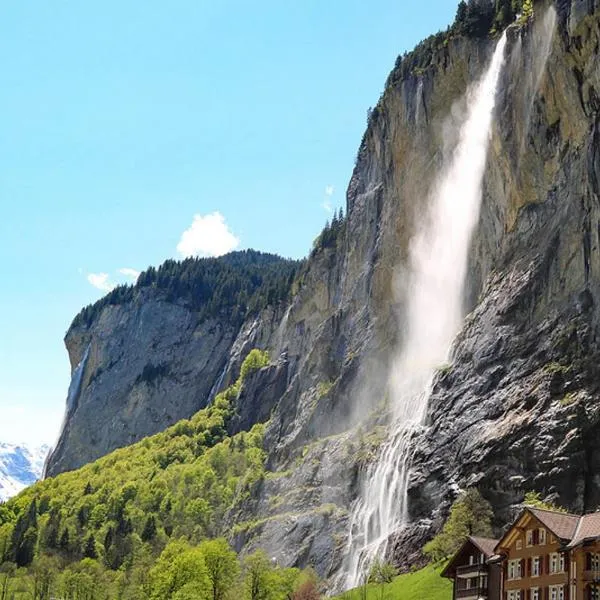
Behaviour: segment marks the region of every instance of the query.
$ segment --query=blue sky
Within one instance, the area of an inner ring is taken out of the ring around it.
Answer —
[[[53,441],[61,418],[69,377],[69,363],[61,340],[72,318],[82,306],[96,300],[114,283],[127,281],[146,266],[191,253],[218,253],[233,247],[250,247],[294,257],[304,256],[329,214],[328,208],[341,206],[365,123],[367,108],[375,104],[397,55],[453,20],[456,0],[431,0],[425,5],[404,0],[290,1],[200,1],[32,0],[0,4],[0,199],[3,215],[0,225],[0,337],[0,441]]]

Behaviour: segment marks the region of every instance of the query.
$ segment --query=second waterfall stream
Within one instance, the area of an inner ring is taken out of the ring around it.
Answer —
[[[390,537],[407,523],[407,486],[413,451],[413,435],[424,425],[431,382],[436,369],[447,361],[450,348],[464,318],[463,295],[471,239],[479,218],[483,182],[499,79],[504,61],[506,38],[505,32],[498,42],[490,64],[483,77],[467,96],[467,113],[458,135],[456,147],[445,165],[429,199],[427,218],[411,240],[406,302],[407,312],[402,348],[394,362],[389,384],[392,416],[389,439],[382,447],[378,460],[371,466],[362,484],[361,493],[352,509],[346,562],[343,569],[345,578],[343,588],[357,587],[375,559],[385,557]]]

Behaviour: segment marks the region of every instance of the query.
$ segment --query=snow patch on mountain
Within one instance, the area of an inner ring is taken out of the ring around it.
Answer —
[[[34,483],[41,477],[45,459],[51,447],[44,445],[34,448],[25,444],[16,444],[0,443],[0,502],[4,501],[20,492],[24,488]]]

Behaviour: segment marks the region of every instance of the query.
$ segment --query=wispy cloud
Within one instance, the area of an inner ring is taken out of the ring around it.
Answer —
[[[333,212],[333,207],[331,199],[335,192],[335,189],[333,185],[327,185],[324,190],[325,198],[322,205],[326,212],[330,213]]]
[[[196,214],[190,227],[183,232],[177,247],[179,254],[184,257],[196,256],[205,257],[213,257],[220,256],[239,247],[240,241],[230,230],[222,214],[217,211],[204,216]]]
[[[87,278],[88,282],[93,286],[102,291],[107,292],[111,291],[115,287],[114,283],[110,281],[110,276],[106,273],[88,273]]]
[[[136,282],[141,272],[137,270],[132,268],[125,267],[123,268],[118,269],[118,272],[122,275]]]

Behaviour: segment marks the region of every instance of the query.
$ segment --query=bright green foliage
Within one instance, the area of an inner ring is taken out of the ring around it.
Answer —
[[[269,363],[268,354],[253,349],[242,363],[238,380],[228,389],[217,395],[212,405],[161,433],[124,448],[80,469],[36,484],[0,507],[0,600],[9,598],[43,600],[56,597],[70,600],[221,600],[240,595],[252,600],[289,600],[303,579],[297,569],[277,569],[263,555],[255,554],[245,560],[243,571],[235,553],[221,535],[227,534],[225,516],[248,498],[265,475],[263,441],[264,425],[255,425],[251,431],[229,436],[227,432],[244,379]]]
[[[260,370],[260,369],[269,365],[269,356],[268,352],[257,349],[252,349],[247,356],[242,365],[240,372],[240,376],[242,380],[250,373]]]
[[[204,556],[206,567],[208,580],[210,584],[211,596],[212,600],[223,600],[233,585],[239,574],[239,567],[236,554],[229,546],[225,539],[219,537],[218,539],[208,540],[202,543],[199,548]]]
[[[471,488],[460,495],[451,507],[450,514],[440,533],[424,546],[423,552],[435,562],[446,560],[456,552],[468,536],[492,537],[492,530],[491,523],[493,516],[492,508],[488,501],[483,498],[477,489]]]
[[[547,510],[558,512],[566,513],[567,512],[564,508],[548,502],[543,501],[540,493],[538,492],[531,491],[526,493],[523,504],[527,506]]]
[[[398,576],[390,583],[383,586],[383,600],[448,600],[452,595],[452,585],[450,581],[440,576],[440,570],[430,565],[416,572]],[[337,600],[381,600],[381,590],[378,584],[372,583],[360,588],[353,589],[337,597]]]
[[[256,425],[252,430],[229,437],[226,429],[234,410],[234,403],[246,377],[269,362],[267,353],[252,350],[242,364],[240,377],[231,388],[217,395],[212,405],[161,433],[119,450],[78,470],[38,483],[4,505],[0,514],[0,563],[8,560],[19,566],[29,566],[37,555],[56,555],[69,564],[85,558],[98,561],[111,570],[130,569],[139,554],[145,552],[156,557],[170,539],[183,538],[193,544],[223,534],[223,521],[226,513],[248,497],[264,475],[263,425]],[[87,579],[88,575],[74,574],[72,580]]]
[[[383,600],[385,592],[385,585],[391,583],[397,574],[396,568],[390,563],[380,560],[376,560],[371,567],[368,579],[368,582],[378,585],[379,589],[379,600]]]
[[[529,18],[533,16],[533,4],[532,0],[523,0],[522,4],[520,21],[522,23],[526,22]]]
[[[161,554],[155,565],[150,572],[150,578],[151,600],[170,600],[175,597],[180,598],[198,598],[198,600],[208,600],[210,596],[210,583],[204,555],[200,549],[191,547],[181,539],[168,544]]]
[[[72,326],[89,326],[105,306],[126,304],[134,299],[137,292],[145,288],[161,290],[167,300],[182,302],[199,313],[200,318],[217,317],[227,318],[232,324],[240,325],[249,314],[255,313],[265,307],[285,300],[288,296],[297,271],[301,264],[297,261],[286,260],[278,256],[247,250],[232,253],[216,258],[189,258],[181,262],[169,260],[158,268],[151,267],[142,273],[134,286],[119,286],[93,305],[86,306],[75,318]]]

